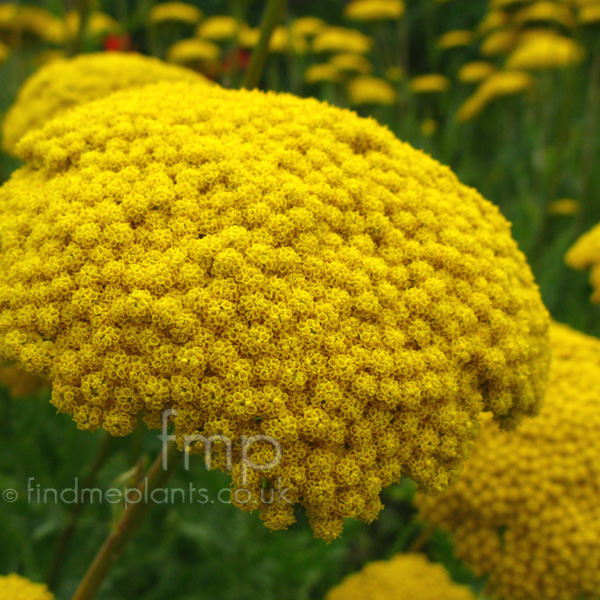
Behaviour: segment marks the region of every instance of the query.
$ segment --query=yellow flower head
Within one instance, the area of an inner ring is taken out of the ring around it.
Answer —
[[[600,22],[600,3],[598,4],[591,4],[581,7],[578,13],[578,22],[582,25],[590,25],[595,24]]]
[[[137,87],[164,80],[178,80],[205,81],[201,76],[193,72],[141,55],[112,52],[110,53],[86,54],[69,60],[57,60],[45,65],[30,77],[20,90],[16,101],[7,114],[3,123],[3,145],[6,151],[14,153],[16,144],[24,134],[41,126],[56,116],[75,106],[110,94],[117,90],[133,87]]]
[[[380,491],[403,475],[413,478],[424,492],[439,492],[457,475],[478,432],[479,413],[488,409],[508,428],[538,411],[544,392],[548,360],[548,318],[529,268],[498,209],[459,181],[449,169],[397,139],[377,122],[311,99],[179,82],[169,82],[127,91],[78,107],[25,137],[18,147],[25,164],[0,190],[0,359],[14,362],[51,380],[55,408],[71,415],[82,430],[102,427],[114,435],[130,434],[143,414],[150,427],[160,426],[163,409],[176,409],[175,430],[180,435],[227,436],[237,449],[242,436],[268,435],[282,446],[281,460],[272,470],[250,472],[244,482],[237,460],[232,472],[233,490],[251,493],[244,510],[260,510],[267,527],[281,530],[294,521],[293,501],[306,506],[316,536],[329,540],[340,534],[346,516],[371,522],[381,509]],[[287,489],[286,501],[266,504],[259,501],[265,483]],[[266,464],[270,455],[261,449],[255,464]]]
[[[562,199],[551,202],[548,208],[548,212],[551,214],[558,215],[568,216],[576,214],[580,209],[580,202],[576,200],[566,198],[568,199]]]
[[[424,136],[429,137],[433,136],[436,132],[438,128],[438,124],[436,120],[431,118],[426,118],[421,124],[421,131]]]
[[[1,42],[0,43],[0,64],[6,62],[10,54],[10,47],[5,44]]]
[[[490,420],[485,423],[461,478],[443,494],[436,498],[419,497],[418,502],[425,519],[452,533],[457,555],[479,576],[488,575],[488,591],[492,597],[507,600],[529,600],[534,597],[549,600],[596,599],[600,583],[600,460],[600,341],[555,323],[551,328],[552,364],[544,408],[536,419],[526,421],[514,432],[503,432]]]
[[[186,23],[194,25],[200,21],[203,15],[202,11],[193,5],[180,2],[165,2],[163,3],[154,5],[150,11],[149,20],[153,23],[178,22]]]
[[[466,100],[457,113],[456,120],[459,122],[465,122],[475,119],[485,108],[489,103],[501,97],[512,96],[522,93],[532,88],[534,83],[531,77],[526,73],[518,71],[504,71],[494,73],[484,80],[475,93]]]
[[[372,39],[358,31],[339,27],[327,27],[313,39],[313,52],[320,52],[349,53],[365,54],[371,49],[372,43]]]
[[[340,70],[334,65],[329,63],[325,63],[323,64],[317,64],[313,65],[307,69],[304,75],[304,80],[309,84],[325,82],[337,82],[341,80]]]
[[[196,32],[198,36],[206,40],[219,41],[223,41],[231,39],[236,36],[241,25],[234,17],[223,15],[206,18],[198,27]]]
[[[542,0],[531,4],[519,10],[515,15],[514,19],[516,24],[524,25],[536,22],[543,22],[558,23],[571,28],[575,23],[573,12],[568,5],[557,2]]]
[[[360,21],[370,21],[393,20],[400,19],[403,15],[405,11],[405,6],[403,0],[353,0],[344,7],[344,16],[351,20]]]
[[[27,579],[16,574],[12,574],[5,576],[0,576],[0,597],[4,600],[54,600],[54,596],[48,589],[46,585],[34,583]]]
[[[413,92],[418,94],[431,93],[441,93],[447,90],[450,85],[450,80],[445,76],[438,74],[427,74],[415,77],[410,82],[410,88]]]
[[[397,94],[395,88],[389,82],[384,79],[363,76],[351,80],[348,84],[348,94],[351,105],[374,104],[389,105],[394,104],[397,98]]]
[[[0,31],[18,31],[23,33],[53,44],[60,44],[64,42],[65,38],[65,31],[64,22],[44,8],[32,6],[23,6],[11,3],[0,4]]]
[[[517,44],[518,38],[518,34],[516,31],[508,29],[500,29],[491,33],[482,41],[480,49],[482,55],[486,57],[507,54],[511,52]]]
[[[580,44],[569,38],[554,34],[539,34],[534,36],[530,36],[523,40],[511,54],[507,61],[507,68],[511,69],[532,70],[543,70],[563,68],[582,62],[584,55],[584,51]]]
[[[401,67],[393,65],[387,68],[385,74],[386,79],[394,83],[401,81],[404,77],[404,71]]]
[[[590,282],[593,288],[593,293],[591,299],[593,303],[600,303],[600,224],[596,226],[580,237],[574,245],[568,252],[566,256],[566,262],[570,267],[581,270],[590,269]]]
[[[497,29],[504,27],[508,23],[509,19],[508,15],[504,12],[499,10],[495,10],[488,13],[478,26],[477,30],[480,35],[485,35]]]
[[[473,61],[462,66],[458,73],[458,78],[462,83],[466,83],[468,84],[481,82],[489,77],[497,71],[496,65],[486,61]]]
[[[365,75],[370,74],[373,69],[373,66],[367,58],[359,54],[345,53],[337,54],[331,57],[329,62],[336,67],[339,71],[348,72],[353,72]]]
[[[282,53],[305,54],[308,50],[308,44],[305,38],[284,26],[278,26],[273,32],[270,42],[270,51],[274,53]]]
[[[326,26],[325,22],[318,18],[310,16],[298,18],[292,22],[291,27],[294,34],[306,37],[313,37],[322,31]]]
[[[442,565],[430,563],[425,556],[417,554],[399,554],[389,560],[369,563],[359,572],[350,576],[327,594],[326,600],[449,600],[475,600],[475,595],[466,587],[453,582]]]
[[[175,63],[181,65],[194,65],[200,63],[212,63],[218,60],[221,54],[221,50],[218,45],[210,41],[198,38],[191,38],[178,41],[171,46],[168,51],[166,57],[168,62]]]
[[[115,32],[119,30],[119,23],[109,15],[101,12],[94,12],[90,14],[86,27],[86,33],[94,37],[99,37],[111,32]],[[65,17],[66,38],[74,39],[78,34],[80,23],[80,14],[76,11],[70,11]]]
[[[14,399],[22,399],[29,398],[36,395],[42,390],[47,390],[49,386],[46,381],[38,377],[32,375],[20,368],[9,364],[0,364],[0,387],[7,388],[10,397]],[[0,593],[2,590],[1,577],[0,579]]]
[[[454,30],[446,33],[439,37],[437,41],[439,47],[443,49],[450,49],[470,45],[473,39],[474,35],[471,31],[465,30]]]

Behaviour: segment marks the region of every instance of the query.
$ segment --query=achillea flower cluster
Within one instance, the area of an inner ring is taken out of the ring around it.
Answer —
[[[0,597],[4,600],[54,600],[54,596],[48,589],[46,585],[34,583],[27,579],[16,574],[12,574],[5,576],[0,576]]]
[[[13,3],[5,3],[0,6],[0,32],[16,33],[15,32],[54,44],[62,44],[65,40],[65,31],[64,22],[44,8],[33,6],[23,6]]]
[[[381,509],[379,492],[403,475],[413,478],[424,492],[440,492],[458,473],[478,432],[479,413],[491,410],[506,428],[539,411],[548,368],[547,315],[529,269],[498,209],[458,181],[450,170],[400,141],[375,122],[313,100],[176,81],[115,94],[73,110],[27,136],[18,147],[25,164],[0,190],[0,355],[52,380],[54,405],[88,431],[102,427],[116,436],[131,433],[142,414],[150,426],[159,427],[163,409],[177,409],[176,432],[181,435],[271,436],[284,448],[281,462],[270,471],[249,473],[245,482],[237,465],[232,470],[233,487],[251,492],[245,510],[259,509],[267,527],[280,530],[294,521],[293,506],[284,501],[266,505],[259,500],[264,484],[289,488],[288,499],[306,506],[316,536],[330,540],[340,534],[346,516],[371,522]],[[273,456],[262,447],[253,461],[267,464]]]
[[[421,94],[428,93],[441,93],[447,90],[450,86],[450,80],[445,76],[438,74],[425,74],[413,78],[410,82],[410,89],[415,93]]]
[[[3,122],[3,146],[6,151],[13,153],[18,142],[25,134],[40,127],[48,121],[75,106],[109,95],[115,91],[123,89],[142,86],[160,81],[173,81],[182,80],[202,82],[207,80],[197,73],[141,55],[111,52],[109,53],[87,54],[72,59],[54,61],[42,67],[28,79],[21,89],[15,103],[8,112]]]
[[[552,201],[548,207],[548,211],[550,214],[568,216],[573,215],[579,212],[581,206],[580,202],[574,199],[566,198]]]
[[[555,323],[551,328],[552,363],[544,408],[536,419],[527,420],[515,432],[503,432],[490,420],[482,425],[482,431],[460,479],[438,498],[418,498],[422,517],[452,533],[457,555],[479,576],[489,575],[487,590],[492,597],[507,600],[529,600],[534,597],[549,600],[591,600],[597,598],[600,582],[600,460],[600,341]]]
[[[471,31],[465,30],[453,30],[455,31],[450,31],[440,36],[437,41],[439,47],[443,49],[450,49],[470,45],[473,39],[474,35]]]
[[[386,80],[378,78],[377,77],[358,77],[350,81],[347,88],[350,104],[355,106],[364,104],[379,105],[391,105],[395,103],[397,98],[397,94],[393,85]]]
[[[568,252],[565,258],[566,264],[573,268],[581,270],[590,269],[590,282],[593,288],[593,293],[590,301],[596,303],[600,303],[600,225],[597,225],[588,232],[581,236]]]
[[[237,34],[241,25],[238,20],[230,16],[224,15],[219,15],[207,18],[199,25],[196,32],[198,36],[204,39],[214,41],[224,41],[234,38]]]
[[[304,81],[310,84],[326,82],[338,82],[342,79],[340,71],[335,65],[328,63],[319,64],[313,65],[307,69],[304,75]]]
[[[5,63],[8,58],[10,54],[10,50],[9,46],[6,45],[1,42],[0,43],[0,63]]]
[[[327,27],[313,38],[312,48],[314,52],[319,53],[323,52],[364,54],[370,51],[373,42],[372,38],[365,35],[358,31],[340,27]]]
[[[518,32],[508,29],[500,29],[491,33],[485,38],[481,44],[480,49],[481,54],[485,57],[508,54],[515,48],[518,40]]]
[[[462,66],[458,74],[458,79],[463,83],[479,83],[486,79],[497,71],[496,65],[486,61],[472,61]]]
[[[578,23],[582,25],[594,25],[600,22],[600,4],[590,4],[581,7],[578,13]]]
[[[297,18],[292,22],[291,27],[292,30],[295,35],[300,35],[306,37],[312,37],[318,34],[326,27],[326,23],[322,20],[318,18],[310,16]]]
[[[403,0],[353,0],[344,7],[344,16],[355,21],[371,21],[394,20],[400,19],[404,15],[405,7]]]
[[[202,11],[193,5],[180,2],[164,2],[153,6],[150,12],[149,18],[150,22],[155,23],[180,22],[194,25],[200,21],[203,15]]]
[[[330,58],[329,62],[336,67],[339,71],[348,72],[355,72],[364,75],[368,75],[373,69],[372,63],[365,57],[359,54],[344,53],[340,54],[336,54]]]
[[[171,46],[167,53],[167,61],[173,63],[184,65],[192,65],[200,63],[211,63],[219,59],[221,52],[219,46],[210,41],[198,38],[191,38],[178,41]]]
[[[572,10],[568,5],[557,2],[543,0],[531,4],[519,10],[515,15],[514,19],[515,23],[521,25],[539,22],[543,22],[558,23],[567,27],[572,27],[575,23],[575,19]]]
[[[430,563],[425,556],[416,554],[400,554],[387,561],[380,561],[369,563],[359,572],[350,576],[327,594],[326,600],[475,600],[475,596],[467,587],[454,583],[442,565]]]
[[[533,70],[543,70],[567,67],[582,62],[584,55],[584,50],[575,40],[562,36],[550,34],[538,34],[527,38],[517,46],[508,59],[506,65],[508,69]]]
[[[86,26],[86,35],[97,37],[105,35],[112,32],[117,32],[119,29],[119,23],[109,15],[98,11],[93,11],[89,16]],[[67,39],[74,39],[78,34],[80,26],[80,15],[78,11],[69,11],[65,16],[65,21],[64,25]]]
[[[534,83],[529,74],[518,71],[501,71],[493,74],[483,81],[474,94],[467,99],[459,109],[456,116],[457,122],[464,122],[472,120],[479,116],[486,106],[498,98],[520,94],[532,88]]]
[[[19,399],[28,398],[34,396],[41,390],[48,390],[49,386],[47,382],[40,378],[32,375],[20,368],[13,365],[6,365],[0,364],[0,387],[6,388],[10,396],[15,399]]]

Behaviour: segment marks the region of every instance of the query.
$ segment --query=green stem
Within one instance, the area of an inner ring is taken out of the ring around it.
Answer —
[[[266,62],[269,52],[270,43],[273,32],[282,19],[287,4],[287,0],[269,0],[262,20],[260,38],[252,54],[249,66],[245,75],[242,87],[248,89],[253,89],[257,87],[260,81]]]
[[[107,538],[92,563],[71,600],[93,600],[100,588],[104,580],[131,539],[152,505],[146,500],[151,497],[152,492],[165,484],[177,465],[175,459],[177,448],[175,442],[169,442],[166,453],[166,463],[163,468],[164,452],[161,452],[148,472],[147,476],[136,488],[144,499],[132,504],[126,508],[119,522]]]
[[[85,507],[85,503],[75,503],[73,507],[66,524],[59,538],[51,565],[46,580],[48,586],[51,590],[55,590],[68,555],[68,551],[80,517]],[[100,443],[96,456],[85,477],[82,486],[83,489],[88,489],[94,486],[97,476],[109,457],[113,439],[109,434],[105,432]]]
[[[91,4],[90,0],[77,0],[77,11],[79,18],[79,25],[72,44],[71,51],[71,55],[75,56],[79,54],[84,50],[88,23],[91,12]]]

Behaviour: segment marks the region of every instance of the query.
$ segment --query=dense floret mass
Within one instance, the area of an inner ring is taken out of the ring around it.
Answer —
[[[327,594],[326,600],[476,600],[475,596],[467,587],[454,583],[441,565],[430,563],[426,557],[416,554],[400,554],[389,560],[369,563],[359,572],[350,576]]]
[[[489,575],[488,590],[492,597],[507,600],[528,600],[535,597],[550,600],[591,600],[597,598],[600,585],[600,460],[600,341],[555,323],[551,328],[552,364],[544,408],[536,419],[527,420],[516,431],[503,432],[490,420],[485,423],[461,478],[444,493],[436,498],[420,497],[418,501],[424,518],[452,532],[457,554],[479,575]]]
[[[19,146],[26,163],[0,191],[0,354],[52,379],[54,404],[85,429],[104,428],[116,436],[131,433],[142,414],[151,426],[159,426],[161,410],[177,408],[176,429],[180,434],[225,435],[234,440],[260,434],[276,438],[284,450],[278,466],[242,485],[240,470],[233,468],[234,485],[259,493],[264,478],[288,488],[288,498],[306,505],[316,534],[329,540],[340,533],[344,516],[373,521],[381,508],[379,492],[405,474],[428,492],[439,492],[456,476],[477,433],[480,411],[491,411],[507,427],[538,411],[544,391],[548,360],[547,315],[529,269],[499,211],[475,191],[460,184],[450,170],[398,140],[375,122],[309,99],[172,82],[123,93],[80,107],[27,136]],[[294,520],[292,505],[259,506],[268,526],[281,529]]]
[[[103,98],[118,90],[139,87],[161,81],[208,81],[199,74],[181,67],[167,64],[157,59],[131,53],[105,52],[96,54],[85,54],[72,59],[58,60],[44,66],[34,73],[23,85],[14,104],[8,112],[3,122],[3,146],[6,151],[13,153],[18,142],[26,133],[42,126],[48,121],[75,106],[97,99]]]
[[[54,596],[48,589],[46,585],[42,584],[34,583],[27,579],[16,574],[12,574],[5,576],[0,576],[0,597],[4,600],[54,600]]]

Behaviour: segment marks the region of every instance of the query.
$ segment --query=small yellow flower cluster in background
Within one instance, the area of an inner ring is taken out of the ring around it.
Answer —
[[[211,17],[205,19],[197,28],[196,35],[202,39],[219,42],[231,39],[236,36],[242,25],[240,22],[233,17],[226,15],[220,15]]]
[[[489,77],[497,71],[497,67],[492,63],[485,61],[473,61],[463,65],[458,72],[458,79],[463,83],[480,83]]]
[[[581,7],[578,13],[578,22],[582,25],[592,25],[596,24],[600,22],[600,3],[594,4],[585,5]]]
[[[169,49],[167,53],[167,61],[181,65],[194,65],[200,63],[211,63],[218,60],[221,52],[219,46],[210,41],[198,38],[191,38],[175,42]]]
[[[552,364],[544,407],[538,417],[525,422],[514,432],[503,432],[490,420],[482,425],[482,431],[460,479],[443,494],[435,498],[418,497],[417,501],[424,519],[452,533],[457,555],[479,576],[488,575],[488,591],[491,596],[508,600],[529,600],[534,597],[549,600],[595,600],[600,588],[600,431],[600,341],[558,324],[551,325]]]
[[[431,563],[425,556],[417,554],[399,554],[389,560],[369,563],[359,572],[350,576],[327,594],[326,600],[475,600],[475,596],[469,588],[453,582],[442,565]]]
[[[37,38],[40,40],[53,44],[62,44],[65,40],[65,28],[63,20],[55,16],[46,9],[41,7],[29,6],[23,6],[13,3],[5,3],[0,5],[0,31],[5,32],[17,32]]]
[[[203,15],[202,11],[193,5],[180,2],[167,2],[154,5],[151,9],[149,17],[150,22],[156,24],[160,23],[175,22],[187,23],[193,25],[197,23],[201,20]]]
[[[0,43],[0,64],[6,62],[10,54],[10,47],[5,44],[1,42]]]
[[[54,600],[54,596],[48,589],[46,585],[42,584],[34,583],[27,579],[16,574],[4,576],[0,576],[0,597],[4,600]]]
[[[438,46],[443,49],[450,49],[464,46],[468,46],[472,43],[474,35],[473,32],[466,30],[453,30],[455,31],[450,31],[440,36],[437,41]]]
[[[4,365],[0,364],[0,387],[7,388],[10,396],[15,399],[29,398],[36,395],[39,391],[49,389],[48,382],[30,374],[23,370],[13,365]]]
[[[301,17],[294,20],[291,25],[294,34],[306,37],[313,37],[322,31],[326,27],[326,23],[322,20],[318,18],[310,16],[305,17]]]
[[[319,64],[313,65],[307,69],[304,75],[304,81],[309,84],[312,84],[326,82],[339,82],[342,78],[340,69],[333,64],[328,63]]]
[[[456,477],[478,432],[479,413],[491,410],[506,428],[538,412],[543,398],[549,358],[548,317],[529,268],[498,209],[428,156],[401,142],[374,121],[314,100],[254,91],[235,91],[187,82],[169,82],[123,92],[80,106],[24,137],[18,149],[26,163],[0,190],[0,355],[52,380],[52,403],[88,431],[102,427],[114,435],[130,434],[143,414],[149,426],[159,427],[163,409],[178,409],[175,430],[180,435],[271,436],[280,442],[284,455],[276,468],[243,479],[238,466],[232,472],[234,490],[250,490],[253,500],[240,508],[259,511],[268,528],[282,529],[294,521],[294,507],[286,502],[264,505],[259,499],[264,480],[290,489],[288,498],[305,506],[316,536],[330,540],[340,535],[346,516],[371,522],[381,510],[380,491],[405,475],[427,493],[440,492]],[[254,462],[265,464],[271,455],[261,447]]]
[[[119,23],[109,15],[95,11],[90,14],[86,26],[86,34],[93,37],[97,37],[116,32],[119,30]],[[69,11],[65,16],[65,34],[67,39],[73,39],[78,35],[80,24],[80,14],[76,11]]]
[[[517,95],[533,87],[534,83],[530,75],[526,73],[518,71],[500,71],[493,74],[486,78],[473,95],[466,100],[457,112],[456,118],[458,122],[464,122],[469,121],[477,117],[485,108],[489,104],[498,98]]]
[[[41,126],[54,117],[77,105],[106,96],[117,90],[134,87],[139,87],[159,81],[168,80],[208,81],[197,73],[141,55],[112,52],[110,53],[86,54],[73,59],[53,61],[41,68],[29,78],[20,90],[16,101],[7,114],[3,122],[3,145],[6,152],[14,153],[18,141],[28,132]]]
[[[312,50],[316,53],[326,52],[331,53],[344,53],[365,54],[371,50],[373,39],[365,35],[358,31],[341,27],[327,27],[314,37],[312,45]]]
[[[580,237],[568,252],[565,258],[567,265],[575,269],[583,270],[590,269],[590,282],[593,288],[593,293],[590,301],[596,303],[600,303],[600,224],[596,226]]]
[[[551,202],[548,208],[548,211],[550,214],[567,216],[573,215],[578,213],[581,207],[580,202],[574,199],[564,198],[566,199],[561,199]]]
[[[405,6],[403,0],[353,0],[344,6],[344,16],[349,19],[357,21],[371,21],[394,20],[401,19],[405,11]]]
[[[435,93],[441,93],[446,91],[450,86],[450,80],[445,76],[438,74],[425,74],[413,78],[410,82],[410,87],[411,91],[418,94]]]
[[[369,104],[374,105],[391,105],[395,103],[397,98],[397,94],[395,88],[388,81],[378,78],[377,77],[358,77],[350,81],[347,88],[350,104],[355,105]]]
[[[514,17],[514,22],[518,25],[543,22],[556,23],[563,25],[567,27],[572,27],[575,23],[575,18],[572,10],[568,5],[558,2],[542,0],[528,5],[519,10]]]
[[[373,69],[373,66],[367,58],[359,54],[344,53],[340,54],[336,54],[330,58],[329,62],[342,72],[352,72],[364,75],[370,74]]]
[[[545,34],[541,33],[528,37],[520,43],[507,59],[506,65],[508,69],[535,70],[544,70],[567,67],[582,61],[584,56],[583,48],[575,41],[569,38],[553,34]]]

